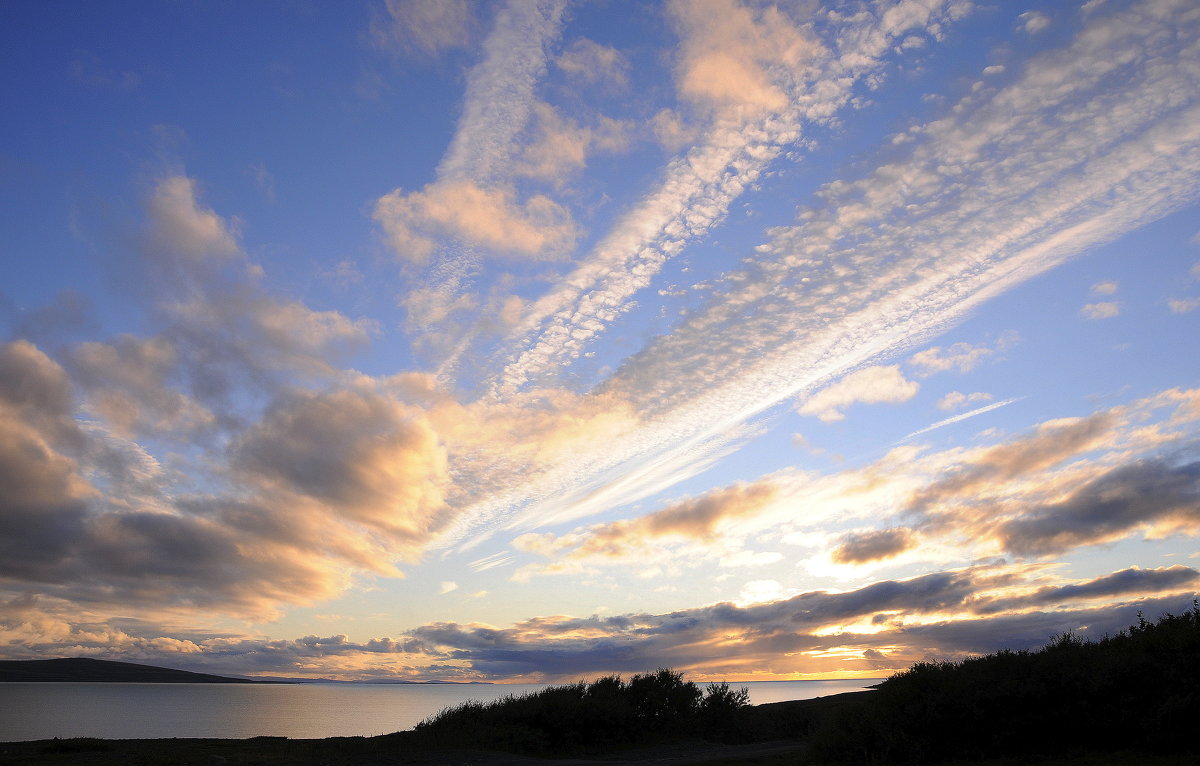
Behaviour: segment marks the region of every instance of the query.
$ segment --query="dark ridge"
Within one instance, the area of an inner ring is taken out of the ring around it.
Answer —
[[[131,663],[85,658],[64,658],[45,660],[0,660],[0,682],[122,682],[153,683],[254,683],[271,682],[254,679],[235,678]]]

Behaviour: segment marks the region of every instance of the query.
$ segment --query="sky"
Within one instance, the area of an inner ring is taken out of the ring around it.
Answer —
[[[1191,605],[1200,587],[1200,13],[1195,0],[866,0],[849,2],[465,0],[51,3],[16,0],[0,7],[0,545],[0,658],[89,656],[221,673],[354,680],[559,681],[672,667],[699,681],[882,677],[920,661],[1039,646],[1063,630],[1095,637]]]

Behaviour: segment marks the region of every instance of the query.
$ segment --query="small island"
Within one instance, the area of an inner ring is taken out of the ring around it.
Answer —
[[[229,677],[132,663],[86,658],[61,658],[44,660],[10,660],[0,661],[0,682],[74,682],[145,683],[280,683],[276,680]]]

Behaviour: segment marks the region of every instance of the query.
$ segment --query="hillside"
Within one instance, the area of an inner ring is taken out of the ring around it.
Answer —
[[[260,683],[255,680],[226,677],[131,663],[85,658],[63,658],[46,660],[12,660],[0,661],[0,682],[110,682],[163,683]]]

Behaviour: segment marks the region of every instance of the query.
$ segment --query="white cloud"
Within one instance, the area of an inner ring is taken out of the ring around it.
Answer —
[[[457,583],[452,581],[441,581],[439,588],[439,595],[445,595],[458,589],[459,587]]]
[[[462,117],[450,145],[438,168],[438,179],[451,181],[470,180],[486,188],[506,181],[517,137],[526,126],[535,101],[534,87],[546,71],[548,50],[560,33],[564,3],[552,0],[542,4],[510,2],[497,13],[493,28],[483,46],[485,58],[469,73]]]
[[[1022,400],[1025,397],[1008,399],[988,405],[954,416],[936,422],[931,425],[907,435],[902,442],[916,436],[984,414],[1008,405]]]
[[[838,27],[836,40],[805,39],[811,61],[797,62],[797,70],[781,73],[782,79],[750,94],[756,107],[726,115],[705,129],[689,153],[670,162],[661,183],[621,220],[559,285],[534,303],[511,339],[520,348],[492,385],[494,393],[513,391],[556,372],[584,353],[585,346],[629,307],[633,294],[649,285],[654,275],[690,241],[723,220],[730,203],[757,180],[767,165],[788,145],[798,140],[803,122],[826,122],[851,100],[855,83],[881,68],[895,38],[952,21],[957,15],[953,3],[908,4],[879,16],[864,15]],[[711,3],[716,18],[737,17],[726,44],[737,48],[747,35],[762,34],[770,41],[799,40],[803,37],[783,15],[771,11],[769,24],[751,11],[727,2]],[[680,3],[678,9],[688,21],[681,31],[703,39],[724,34],[697,18],[706,7]],[[660,113],[655,128],[670,143],[686,129],[676,113]],[[772,88],[785,88],[790,105],[779,114],[759,115],[761,105],[773,101]],[[759,65],[754,58],[737,69],[751,74]],[[720,93],[714,91],[704,97],[719,100]],[[697,82],[697,97],[705,89]],[[792,51],[785,60],[796,61]]]
[[[978,346],[963,342],[959,342],[947,347],[935,346],[918,353],[909,359],[908,363],[918,368],[920,376],[925,377],[937,373],[954,370],[960,373],[970,372],[983,360],[1007,348],[1017,341],[1017,336],[1012,332],[1001,337],[992,347]]]
[[[745,550],[741,550],[733,553],[722,555],[717,564],[724,568],[739,568],[763,566],[775,563],[783,559],[783,554],[776,552],[757,552]]]
[[[641,472],[622,471],[621,490],[607,499],[632,500],[676,471],[721,449],[747,419],[883,352],[922,341],[984,301],[1098,243],[1104,242],[1190,203],[1200,172],[1200,102],[1178,103],[1180,94],[1188,93],[1197,50],[1148,44],[1157,35],[1200,26],[1199,13],[1149,2],[1109,16],[1092,15],[1084,32],[1063,48],[1032,59],[1018,77],[1001,89],[970,95],[945,118],[923,127],[907,154],[855,180],[829,184],[822,192],[823,207],[805,211],[798,226],[777,229],[748,266],[717,285],[710,303],[631,358],[607,385],[652,418],[620,449],[580,456],[571,478],[577,488],[583,475],[600,487],[620,466],[645,465]],[[576,348],[572,310],[550,295],[565,320],[534,344],[530,357],[509,369],[514,387],[538,366],[562,363]],[[610,317],[629,293],[605,289],[595,295],[616,300],[599,304]],[[538,486],[538,493],[573,498],[566,487]],[[580,513],[584,507],[562,501],[558,513]],[[1081,118],[1065,125],[1058,117],[1067,107]],[[1146,66],[1129,67],[1121,61],[1144,61]]]
[[[795,593],[794,589],[785,588],[778,580],[754,580],[746,583],[742,588],[736,603],[741,606],[777,601],[786,598]]]
[[[849,374],[836,383],[821,390],[803,401],[796,410],[801,414],[815,416],[823,421],[830,422],[844,419],[843,409],[855,403],[901,403],[912,399],[920,388],[919,384],[905,378],[898,365],[866,367]]]
[[[1079,311],[1086,318],[1092,320],[1096,320],[1116,317],[1120,315],[1121,308],[1119,302],[1099,302],[1087,304]]]
[[[1051,24],[1050,18],[1041,12],[1033,11],[1028,11],[1018,15],[1021,22],[1021,28],[1027,33],[1032,35],[1044,30]]]
[[[1168,303],[1171,313],[1178,314],[1188,313],[1195,310],[1200,307],[1200,298],[1184,298],[1182,299],[1169,299]]]
[[[1090,289],[1091,294],[1097,296],[1104,296],[1116,294],[1119,286],[1116,281],[1104,281],[1093,285]]]
[[[630,405],[639,422],[619,441],[582,449],[569,465],[556,465],[470,506],[475,525],[450,537],[486,534],[502,519],[519,526],[566,520],[643,497],[694,474],[749,433],[747,423],[767,409],[896,349],[918,345],[985,301],[1091,247],[1189,204],[1200,175],[1200,104],[1189,85],[1199,51],[1185,46],[1153,46],[1147,41],[1200,27],[1200,11],[1148,2],[1088,19],[1082,33],[1064,47],[1035,57],[1003,88],[974,92],[936,121],[919,127],[904,154],[853,180],[830,183],[818,193],[822,205],[803,211],[796,226],[776,228],[743,267],[714,284],[709,302],[627,360],[602,388]],[[637,215],[628,218],[557,288],[532,305],[514,338],[522,350],[488,392],[500,400],[563,368],[620,313],[669,256],[658,248],[675,241],[681,249],[690,233],[660,237],[664,220]],[[1068,124],[1060,120],[1064,109],[1080,116]]]
[[[465,0],[385,0],[386,18],[377,18],[370,26],[375,43],[383,47],[397,45],[407,50],[433,56],[444,50],[467,45],[473,21],[472,6]]]
[[[959,409],[970,404],[985,401],[989,401],[993,398],[992,395],[984,392],[976,392],[968,395],[957,391],[952,391],[941,398],[937,404],[938,408],[945,411],[951,411]]]

